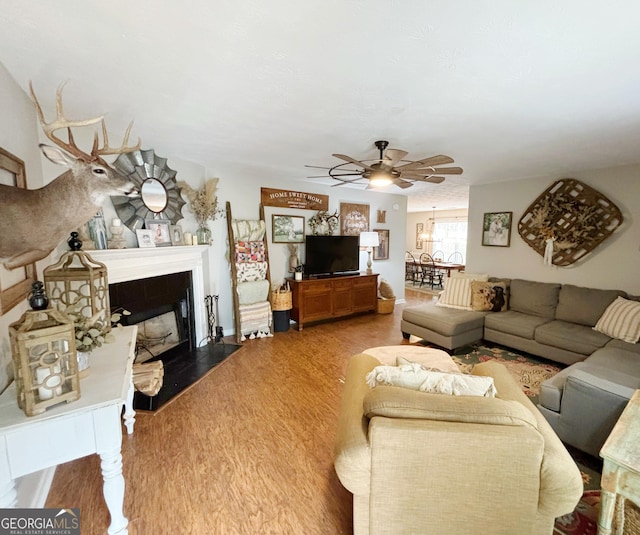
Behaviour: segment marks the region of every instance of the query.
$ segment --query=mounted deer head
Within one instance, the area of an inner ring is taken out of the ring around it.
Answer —
[[[133,147],[127,147],[128,139],[132,124],[127,128],[122,146],[115,148],[109,147],[104,116],[78,121],[69,121],[63,116],[62,93],[64,85],[59,86],[56,96],[56,119],[47,123],[30,82],[30,90],[44,134],[58,147],[40,144],[43,154],[53,163],[67,167],[67,171],[42,188],[34,190],[29,190],[0,185],[0,219],[5,226],[5,231],[0,234],[0,261],[6,268],[11,269],[28,264],[46,257],[62,241],[73,231],[88,221],[99,209],[108,196],[134,194],[134,184],[114,169],[103,159],[102,155],[115,155],[140,149],[140,141]],[[98,133],[96,131],[91,153],[87,153],[78,148],[73,137],[72,128],[94,125],[100,122],[102,127],[103,147],[99,147]],[[65,127],[67,131],[67,142],[55,136],[54,132]]]

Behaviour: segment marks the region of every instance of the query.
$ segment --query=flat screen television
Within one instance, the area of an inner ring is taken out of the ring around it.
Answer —
[[[306,236],[304,276],[322,276],[359,273],[359,236],[315,236]]]

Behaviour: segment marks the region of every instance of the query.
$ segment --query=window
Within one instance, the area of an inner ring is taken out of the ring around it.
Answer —
[[[466,258],[467,234],[468,220],[445,220],[436,220],[433,226],[433,234],[434,242],[430,243],[432,253],[442,253],[442,259],[446,261],[450,258],[453,253],[459,253],[463,256],[461,263],[465,264]]]

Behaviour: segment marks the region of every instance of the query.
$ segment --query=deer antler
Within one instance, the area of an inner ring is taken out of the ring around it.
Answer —
[[[62,98],[62,93],[65,83],[60,84],[56,92],[56,119],[48,123],[46,121],[41,107],[36,97],[31,81],[29,85],[31,96],[34,102],[39,120],[41,124],[46,137],[72,155],[84,161],[93,161],[99,159],[101,155],[110,155],[131,152],[140,148],[141,142],[139,138],[137,145],[133,147],[127,147],[128,139],[133,123],[130,123],[126,131],[122,146],[116,149],[108,146],[108,138],[104,115],[89,119],[74,121],[70,121],[64,117]],[[101,122],[104,142],[103,148],[99,148],[98,133],[95,133],[93,147],[90,155],[80,149],[76,144],[74,140],[71,128],[76,127],[80,127],[92,125]],[[55,131],[62,128],[67,128],[68,140],[67,142],[54,135]]]

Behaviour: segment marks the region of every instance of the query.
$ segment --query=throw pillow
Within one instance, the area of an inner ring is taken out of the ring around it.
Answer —
[[[445,290],[440,295],[437,305],[453,308],[471,310],[471,285],[472,279],[466,278],[449,278],[445,286]]]
[[[387,281],[383,279],[380,283],[379,286],[379,296],[385,299],[394,299],[395,295],[390,285]]]
[[[431,393],[459,396],[472,396],[495,397],[496,391],[492,377],[443,372],[427,368],[417,363],[408,361],[398,356],[398,366],[378,366],[366,375],[366,382],[372,388],[378,385],[391,385]]]
[[[491,282],[471,281],[471,304],[472,310],[481,311],[493,311],[495,312],[507,310],[506,284],[502,282]]]
[[[457,271],[452,271],[448,279],[463,278],[481,281],[488,281],[489,275],[485,273],[486,274],[478,273],[469,273],[462,271],[463,272]]]
[[[617,297],[615,301],[609,305],[593,328],[595,330],[613,338],[619,339],[631,343],[637,343],[640,338],[640,302],[634,301],[620,297]]]

